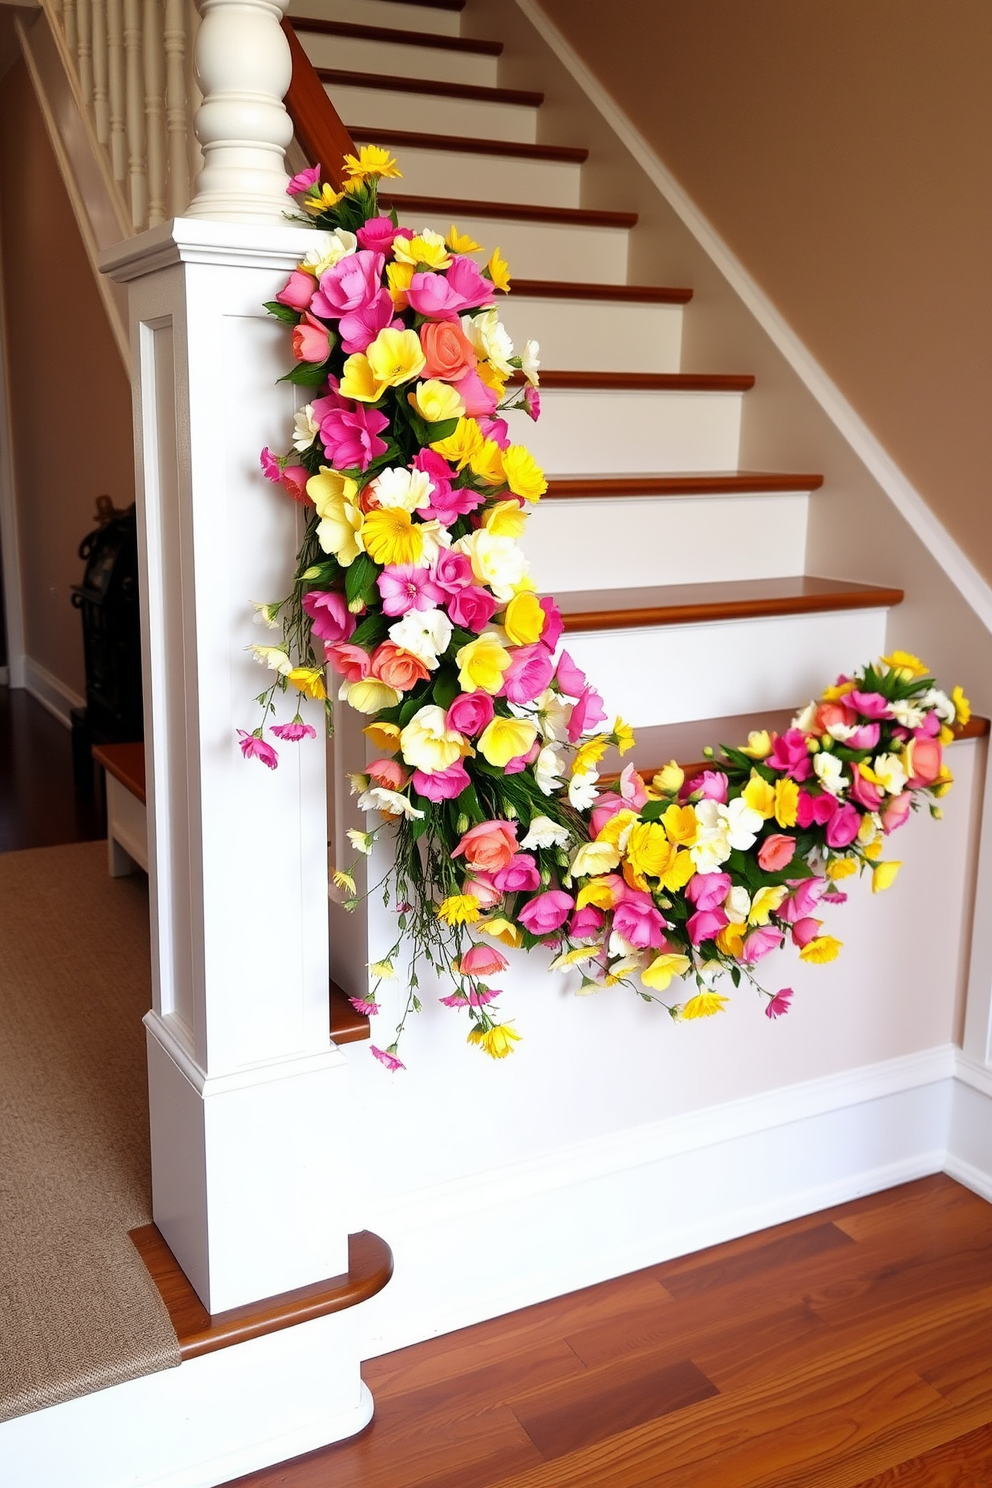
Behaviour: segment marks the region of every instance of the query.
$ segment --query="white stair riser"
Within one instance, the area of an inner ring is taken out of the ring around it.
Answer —
[[[567,391],[541,389],[542,412],[536,425],[522,415],[513,415],[511,438],[526,445],[548,475],[604,476],[650,472],[727,471],[737,467],[742,395],[737,393],[612,390]]]
[[[351,70],[389,76],[413,77],[487,87],[497,87],[498,58],[490,55],[436,47],[430,47],[305,31],[301,29],[299,37],[314,66]]]
[[[600,691],[611,714],[618,712],[636,728],[797,706],[797,702],[816,695],[840,673],[885,651],[886,609],[872,609],[565,635],[562,644]]]
[[[576,164],[476,153],[391,145],[403,174],[402,179],[388,183],[391,193],[408,193],[555,206],[576,207],[580,204],[580,166]]]
[[[415,29],[423,33],[458,36],[460,32],[461,12],[389,2],[391,0],[290,0],[286,13],[290,16],[315,17],[342,22],[410,30]]]
[[[447,233],[454,218],[460,230],[469,234],[489,252],[497,246],[509,264],[511,275],[524,278],[578,280],[582,277],[614,284],[624,283],[626,276],[628,233],[625,229],[577,226],[566,223],[549,223],[503,218],[474,217],[467,213],[452,214],[442,219],[433,211],[425,221],[425,213],[404,207],[399,201],[397,207],[400,223],[419,229],[428,226]]]
[[[361,126],[411,130],[476,138],[487,137],[525,143],[536,143],[536,109],[531,106],[408,92],[392,92],[385,88],[367,88],[347,83],[332,83],[325,88],[340,117],[353,132],[361,134]]]
[[[680,369],[683,310],[681,305],[650,305],[608,301],[585,301],[518,297],[512,288],[509,297],[498,296],[500,317],[519,349],[529,339],[539,340],[543,362],[559,370],[593,370],[615,372],[676,372]]]
[[[667,582],[696,583],[784,577],[804,570],[808,496],[799,493],[728,496],[609,498],[602,500],[543,500],[531,513],[523,545],[530,560],[532,577],[541,593],[560,594],[606,588],[649,586]]]

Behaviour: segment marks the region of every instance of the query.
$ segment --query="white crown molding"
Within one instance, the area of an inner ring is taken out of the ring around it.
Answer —
[[[992,633],[992,588],[863,420],[715,229],[663,164],[657,154],[547,16],[537,0],[515,0],[522,11],[663,196],[801,380],[984,625]]]
[[[288,203],[286,225],[222,221],[200,218],[183,217],[172,219],[102,253],[99,262],[100,271],[118,283],[125,283],[179,263],[217,264],[225,267],[268,268],[281,271],[294,269],[313,243],[313,229],[289,218],[291,208]]]

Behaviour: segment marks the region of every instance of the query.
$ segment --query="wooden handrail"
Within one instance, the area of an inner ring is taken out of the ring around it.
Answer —
[[[285,106],[293,123],[297,141],[311,164],[320,163],[324,176],[336,190],[342,189],[346,178],[343,165],[344,155],[357,153],[355,145],[327,95],[321,82],[287,18],[281,23],[290,47],[292,62],[292,79],[285,100]]]

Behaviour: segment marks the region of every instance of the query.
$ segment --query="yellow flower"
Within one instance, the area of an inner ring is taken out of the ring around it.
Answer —
[[[502,485],[505,479],[502,451],[493,439],[481,439],[478,446],[472,453],[469,463],[473,472],[490,485]]]
[[[674,855],[674,849],[661,823],[639,821],[631,830],[625,852],[626,861],[635,875],[641,880],[645,875],[655,878],[660,877],[668,868]],[[644,887],[643,881],[639,886]]]
[[[712,991],[703,991],[694,996],[682,1006],[680,1016],[682,1020],[688,1020],[711,1016],[722,1011],[729,999],[722,995]]]
[[[665,991],[674,977],[682,977],[689,969],[690,963],[689,958],[681,954],[661,953],[648,966],[639,973],[641,981],[650,988],[657,991]]]
[[[824,701],[838,701],[851,691],[855,690],[857,684],[852,680],[832,685],[824,689],[822,696]]]
[[[694,876],[696,869],[690,853],[684,850],[676,850],[665,872],[660,875],[660,883],[668,892],[675,893],[685,887]]]
[[[900,861],[891,860],[884,862],[878,862],[872,872],[872,893],[881,892],[892,885],[902,865]]]
[[[965,696],[960,686],[955,686],[951,692],[950,699],[955,707],[955,720],[958,725],[965,725],[971,720],[971,709],[969,701]]]
[[[497,394],[497,399],[501,401],[505,394],[507,379],[507,375],[488,360],[478,361],[477,372],[481,382]]]
[[[428,773],[443,771],[472,751],[471,747],[461,733],[447,727],[445,710],[435,705],[426,705],[418,710],[402,730],[399,741],[404,761],[409,765]]]
[[[518,948],[522,940],[522,933],[517,926],[501,916],[494,916],[488,920],[478,922],[477,929],[491,938],[510,948]]]
[[[386,266],[386,275],[387,285],[394,307],[398,310],[406,309],[409,303],[407,290],[409,290],[415,270],[415,265],[399,262],[393,262]]]
[[[912,654],[897,649],[890,655],[881,657],[884,664],[908,680],[915,677],[927,676],[929,669],[919,658]]]
[[[762,759],[771,753],[773,745],[770,733],[766,730],[749,732],[748,743],[740,748],[740,752],[754,759]]]
[[[399,237],[394,239],[393,248],[394,254],[397,259],[415,266],[423,264],[433,270],[443,270],[450,267],[452,260],[441,235],[428,229],[411,239]]]
[[[387,708],[395,706],[400,700],[400,693],[380,680],[372,677],[352,683],[343,683],[338,697],[355,710],[366,715],[377,713]]]
[[[549,964],[549,970],[556,970],[565,971],[576,965],[582,964],[599,956],[603,947],[596,945],[574,948],[555,957]]]
[[[378,980],[390,980],[396,978],[396,973],[391,961],[387,959],[368,964],[368,969],[372,977]]]
[[[449,895],[438,906],[436,912],[437,918],[452,926],[460,924],[473,923],[480,919],[480,901],[474,894]]]
[[[423,538],[419,525],[414,523],[410,514],[401,508],[382,508],[366,514],[363,525],[362,536],[366,551],[377,563],[385,565],[418,564],[423,552]]]
[[[547,491],[547,482],[542,471],[530,453],[523,445],[511,445],[501,453],[506,480],[512,493],[532,502],[536,502]]]
[[[358,487],[354,480],[328,467],[322,466],[318,474],[310,477],[307,483],[307,494],[313,502],[320,517],[325,518],[338,515],[345,503],[354,503],[358,494]]]
[[[326,696],[323,673],[322,668],[308,667],[296,667],[288,675],[287,680],[304,695],[316,700],[323,700]]]
[[[767,820],[774,814],[775,806],[775,788],[756,772],[752,771],[750,778],[742,793],[743,798],[749,807],[758,813],[763,819]]]
[[[800,960],[813,964],[824,964],[837,958],[843,943],[831,936],[817,936],[809,941],[799,951]]]
[[[955,736],[954,729],[944,723],[939,730],[938,741],[945,746],[954,741]]]
[[[499,247],[495,248],[487,266],[489,276],[495,288],[508,294],[510,287],[509,264],[501,257]]]
[[[317,216],[335,206],[342,200],[344,192],[335,192],[330,183],[324,183],[316,195],[308,195],[303,202],[303,208],[310,215]]]
[[[353,876],[349,873],[342,870],[332,870],[332,881],[337,888],[344,889],[353,895],[357,894],[357,886]]]
[[[747,926],[739,923],[730,923],[717,934],[716,945],[723,953],[735,959],[740,959],[743,952],[743,937]]]
[[[684,782],[685,776],[684,771],[673,759],[660,771],[653,776],[652,784],[658,791],[664,794],[674,795],[680,790]]]
[[[870,860],[875,860],[879,858],[884,849],[884,845],[880,836],[873,841],[866,844],[863,849],[864,856]]]
[[[632,728],[623,721],[621,717],[617,715],[612,732],[613,741],[621,757],[635,745],[635,736]]]
[[[690,805],[680,806],[674,803],[666,809],[662,820],[667,834],[671,843],[686,846],[693,846],[697,833],[697,822],[694,808]]]
[[[445,242],[452,252],[458,254],[468,254],[480,250],[481,245],[475,242],[469,235],[460,233],[453,223]]]
[[[497,503],[483,513],[483,525],[495,535],[519,539],[524,533],[528,517],[516,500],[505,500]],[[541,628],[543,628],[544,615],[541,611]],[[540,629],[532,639],[536,640],[540,634]],[[530,642],[517,642],[517,644],[527,644]]]
[[[830,860],[826,867],[826,876],[833,881],[841,880],[854,874],[857,870],[857,864],[854,859],[847,857],[838,857]]]
[[[798,785],[786,776],[776,780],[774,814],[777,822],[781,827],[786,828],[794,826],[797,821],[799,794]]]
[[[936,781],[933,787],[933,794],[939,798],[946,794],[953,784],[953,776],[946,764],[942,764],[941,768]]]
[[[619,864],[619,853],[615,845],[606,841],[584,842],[576,851],[570,863],[566,883],[573,879],[608,873]]]
[[[609,740],[607,736],[597,735],[583,742],[576,753],[571,766],[571,775],[587,773],[594,768],[601,761],[609,746]]]
[[[528,753],[537,736],[537,725],[528,721],[502,717],[497,714],[486,727],[478,740],[477,749],[489,763],[499,768],[505,767],[511,760]]]
[[[366,354],[372,377],[384,386],[398,386],[419,376],[424,369],[426,362],[419,336],[412,330],[395,330],[387,327],[380,331],[368,348]],[[347,373],[348,362],[344,367]]]
[[[615,905],[615,896],[610,884],[604,880],[590,879],[581,888],[577,897],[576,904],[577,909],[581,909],[590,904],[597,908],[604,910],[611,910]]]
[[[444,439],[430,443],[430,448],[447,460],[456,465],[458,470],[463,470],[482,446],[483,437],[477,421],[471,418],[462,418],[451,435]]]
[[[385,178],[401,178],[402,173],[398,169],[396,161],[390,155],[388,150],[374,145],[362,145],[358,157],[347,153],[344,158],[344,168],[350,177],[364,179],[373,175]]]
[[[464,414],[465,408],[464,401],[459,393],[449,384],[436,379],[430,379],[418,384],[414,390],[407,395],[408,402],[426,423],[436,423],[460,417]]]
[[[368,737],[376,749],[389,753],[393,753],[397,751],[400,732],[399,726],[393,723],[375,722],[363,728],[363,733]]]
[[[455,658],[459,668],[459,684],[465,693],[480,690],[495,696],[501,689],[504,675],[511,663],[511,656],[493,632],[485,632],[458,650]]]
[[[382,396],[387,384],[376,376],[373,372],[367,356],[361,353],[355,353],[346,359],[339,387],[340,395],[357,401],[371,403],[377,402]]]
[[[752,901],[751,909],[747,917],[748,924],[754,926],[767,925],[771,914],[778,909],[788,892],[786,887],[762,887],[756,893]]]
[[[486,1054],[493,1058],[502,1059],[512,1052],[514,1042],[519,1041],[521,1036],[509,1024],[498,1024],[484,1030],[476,1026],[471,1029],[467,1037],[467,1042],[481,1047]]]

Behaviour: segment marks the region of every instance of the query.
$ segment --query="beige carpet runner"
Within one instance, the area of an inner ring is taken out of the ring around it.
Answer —
[[[0,1421],[179,1363],[178,1344],[163,1305],[126,1232],[151,1220],[143,1014],[150,1005],[147,883],[142,876],[112,880],[106,872],[106,844],[96,842],[0,854]]]

